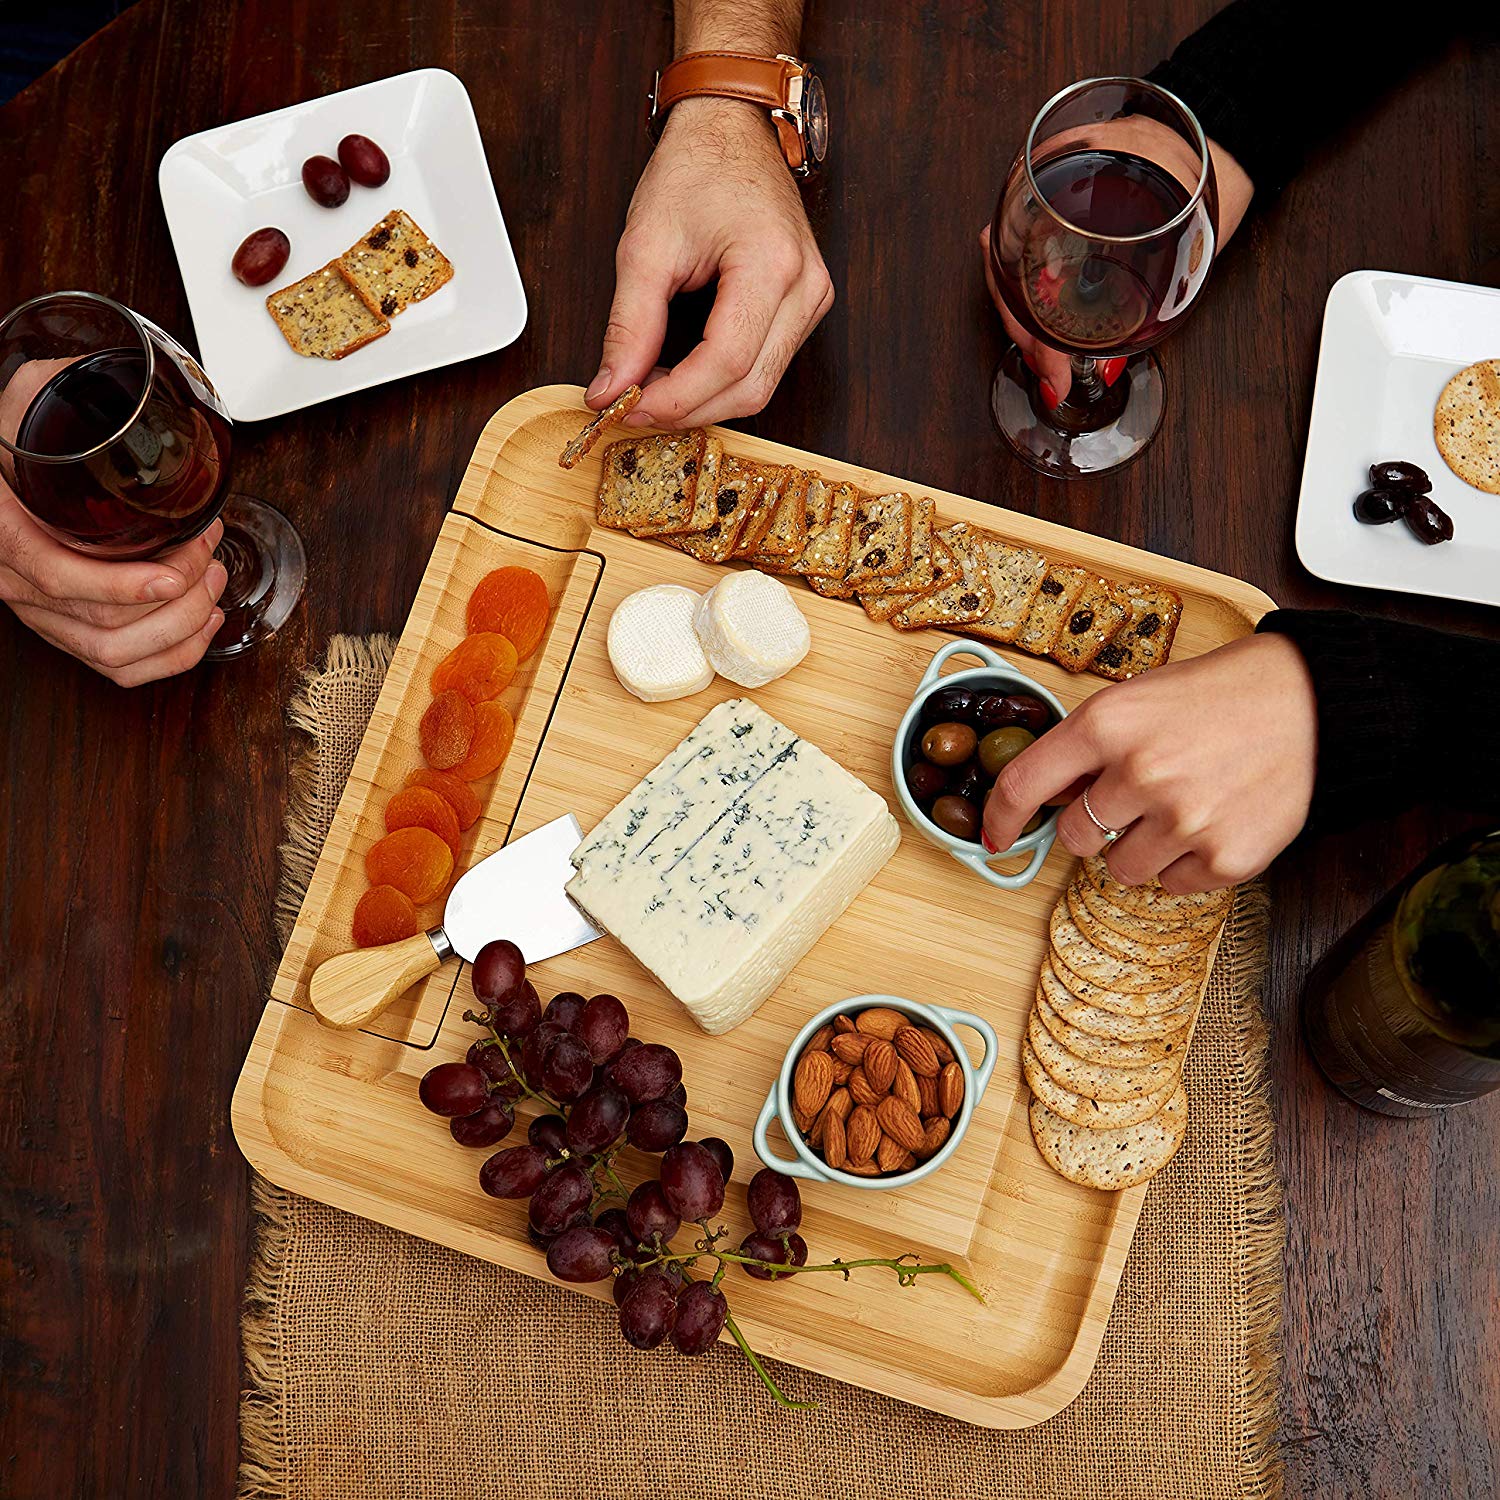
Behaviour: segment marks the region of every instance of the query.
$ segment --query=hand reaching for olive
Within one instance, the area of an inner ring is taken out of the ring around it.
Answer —
[[[1068,802],[1059,820],[1058,841],[1075,856],[1105,852],[1111,871],[1122,883],[1141,884],[1157,877],[1168,892],[1179,893],[1229,886],[1260,873],[1304,826],[1312,797],[1317,753],[1317,710],[1312,680],[1298,648],[1283,635],[1256,635],[1099,691],[1006,766],[986,801],[983,826],[987,848],[1008,849],[1038,808]],[[1126,831],[1111,845],[1085,811],[1080,794],[1087,787],[1092,812],[1109,827]]]

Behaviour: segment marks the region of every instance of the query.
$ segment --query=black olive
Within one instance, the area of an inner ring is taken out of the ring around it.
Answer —
[[[907,772],[907,785],[912,796],[919,802],[927,802],[944,790],[947,778],[942,769],[925,760],[918,760],[911,765]]]
[[[942,688],[929,696],[923,706],[921,717],[924,726],[938,723],[955,722],[968,722],[972,720],[977,693],[966,687]]]
[[[1430,491],[1431,482],[1426,472],[1416,465],[1406,461],[1394,460],[1379,462],[1371,465],[1368,472],[1371,485],[1376,488],[1393,488],[1424,493]]]
[[[1353,506],[1354,517],[1363,524],[1376,525],[1391,523],[1405,514],[1414,497],[1409,491],[1387,488],[1374,488],[1362,492],[1356,499]]]
[[[961,797],[982,807],[994,778],[987,777],[977,761],[971,760],[949,773],[947,790],[950,794]]]
[[[1412,495],[1411,501],[1405,513],[1405,520],[1411,531],[1425,544],[1431,545],[1452,539],[1454,532],[1453,521],[1427,494]]]

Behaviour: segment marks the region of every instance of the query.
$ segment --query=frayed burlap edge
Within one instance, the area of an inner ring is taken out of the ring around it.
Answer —
[[[1279,1402],[1285,1226],[1283,1190],[1274,1165],[1274,1123],[1269,1090],[1269,1036],[1260,992],[1267,965],[1270,899],[1262,881],[1241,889],[1234,912],[1239,942],[1227,977],[1235,1021],[1244,1040],[1245,1118],[1239,1142],[1246,1189],[1239,1216],[1240,1272],[1245,1299],[1245,1398],[1242,1461],[1251,1492],[1268,1500],[1279,1500],[1284,1491]],[[284,1500],[289,1493],[281,1316],[290,1193],[254,1173],[250,1174],[254,1240],[242,1311],[245,1382],[240,1405],[241,1456],[236,1500]],[[289,937],[326,836],[330,802],[319,782],[319,685],[331,674],[378,672],[383,677],[395,649],[394,637],[332,637],[323,666],[309,667],[288,711],[288,721],[313,739],[292,768],[276,910],[278,931],[284,943]]]

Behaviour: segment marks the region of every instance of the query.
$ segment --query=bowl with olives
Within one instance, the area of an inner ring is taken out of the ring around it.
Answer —
[[[980,842],[985,798],[1007,764],[1067,714],[1055,695],[1008,665],[999,654],[981,643],[962,641],[943,646],[934,656],[897,731],[892,753],[892,773],[897,794],[908,820],[924,837],[994,886],[1017,890],[1034,879],[1055,839],[1058,809],[1043,809],[1010,848],[991,853]],[[971,655],[986,665],[942,676],[943,665],[956,655]],[[992,866],[1029,854],[1025,868],[1008,874]]]

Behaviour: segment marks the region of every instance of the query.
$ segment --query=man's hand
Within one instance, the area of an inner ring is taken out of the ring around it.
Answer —
[[[1005,767],[987,801],[983,820],[987,847],[1008,849],[1034,812],[1045,805],[1069,802],[1059,821],[1058,839],[1073,855],[1088,856],[1106,849],[1111,872],[1125,884],[1142,884],[1157,876],[1165,890],[1178,893],[1229,886],[1258,874],[1297,835],[1306,820],[1313,790],[1317,748],[1317,711],[1312,681],[1298,647],[1282,635],[1269,634],[1245,638],[1198,657],[1099,691]],[[1094,814],[1109,827],[1129,831],[1109,846],[1080,801],[1086,787]]]
[[[146,562],[104,561],[86,557],[54,540],[31,519],[8,486],[0,482],[0,595],[20,620],[52,644],[86,663],[120,686],[134,686],[190,669],[200,660],[224,618],[215,606],[226,582],[226,570],[211,557],[224,529],[217,520],[202,536],[159,559]]]
[[[600,410],[634,382],[648,387],[626,425],[686,428],[761,411],[795,352],[832,305],[834,291],[791,177],[763,109],[740,101],[693,97],[676,105],[635,192],[616,256],[617,282],[599,371],[585,395],[589,406]],[[646,384],[661,351],[671,296],[702,287],[717,276],[718,288],[702,342],[673,370]]]

